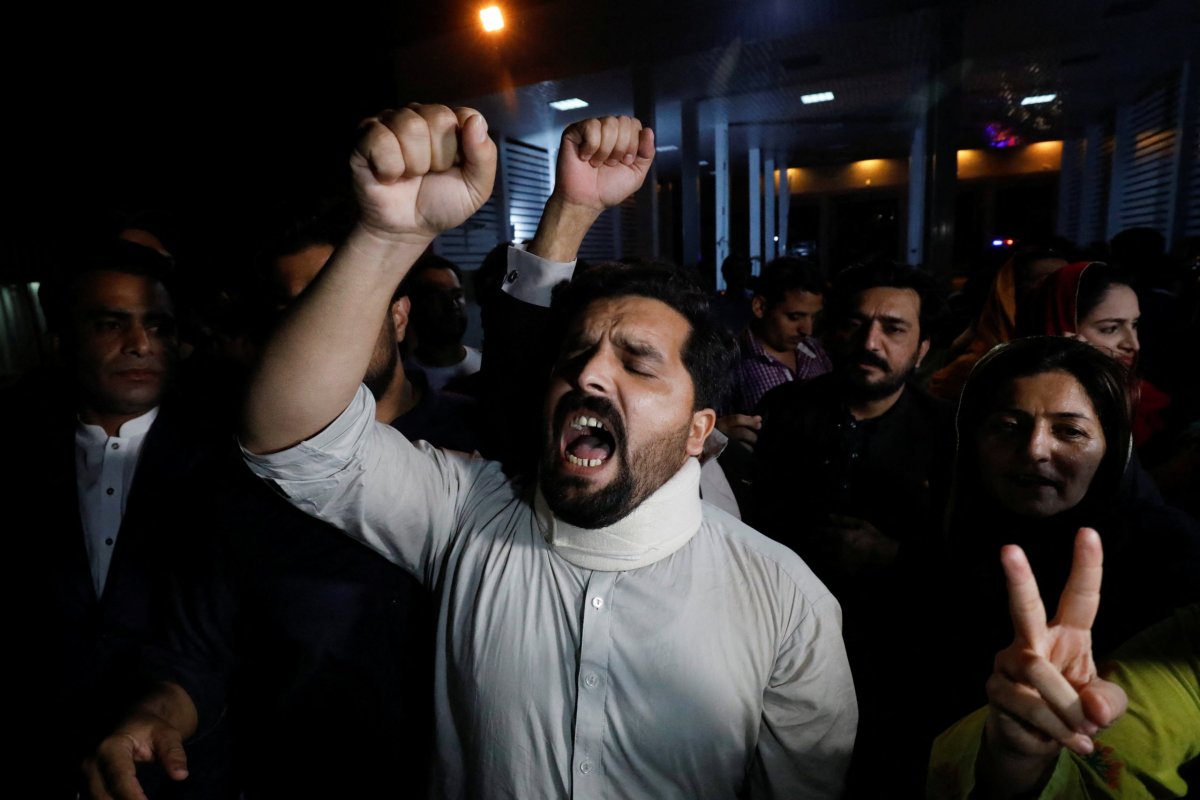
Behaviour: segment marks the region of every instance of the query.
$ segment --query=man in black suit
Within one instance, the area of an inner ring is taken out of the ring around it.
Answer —
[[[192,487],[188,476],[213,438],[163,401],[178,350],[174,304],[167,287],[172,260],[151,249],[125,241],[111,241],[75,257],[73,270],[43,287],[40,296],[61,368],[58,382],[48,385],[35,404],[19,410],[13,445],[21,465],[5,483],[10,514],[24,509],[35,523],[10,543],[20,604],[10,605],[18,643],[16,663],[25,674],[13,685],[17,709],[32,705],[25,741],[37,749],[29,754],[41,777],[40,797],[75,797],[80,760],[110,726],[137,687],[156,612],[177,542],[176,523],[187,513],[181,499]],[[38,735],[53,729],[54,739]]]

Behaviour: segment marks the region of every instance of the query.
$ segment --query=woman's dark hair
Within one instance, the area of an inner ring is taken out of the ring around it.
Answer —
[[[1100,511],[1116,499],[1130,453],[1131,441],[1130,400],[1126,375],[1120,364],[1091,345],[1068,337],[1036,336],[1014,340],[993,348],[974,367],[960,399],[957,420],[958,450],[955,469],[955,484],[949,519],[951,531],[968,515],[977,515],[992,503],[983,494],[978,455],[978,434],[1008,385],[1015,379],[1053,372],[1065,372],[1075,378],[1086,392],[1099,418],[1106,442],[1105,454],[1079,509],[1087,515]]]
[[[712,315],[706,294],[686,272],[671,265],[641,263],[631,264],[605,263],[593,267],[556,290],[552,305],[562,330],[597,300],[627,296],[639,296],[661,301],[681,314],[690,325],[690,333],[680,356],[694,384],[694,409],[714,408],[728,392],[735,352],[732,336]]]
[[[1093,262],[1083,272],[1080,278],[1076,302],[1076,320],[1079,325],[1103,300],[1109,289],[1115,286],[1132,286],[1129,276],[1122,270],[1102,262]]]

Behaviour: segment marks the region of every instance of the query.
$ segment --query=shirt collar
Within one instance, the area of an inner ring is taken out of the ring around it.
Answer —
[[[160,408],[156,406],[144,414],[127,421],[119,428],[115,438],[128,438],[141,436],[147,433],[155,420]],[[101,444],[108,440],[109,436],[102,426],[89,424],[79,420],[77,425],[76,438],[77,443],[85,445],[90,444]]]
[[[747,325],[742,332],[743,345],[750,355],[774,363],[781,363],[765,351],[760,341]],[[816,351],[808,344],[813,337],[806,337],[797,344],[795,351],[798,355],[808,358],[817,358]]]
[[[699,491],[701,469],[697,458],[688,458],[680,470],[625,517],[604,528],[590,529],[577,527],[557,518],[550,509],[539,487],[535,496],[535,511],[539,526],[548,544],[569,563],[584,569],[600,571],[624,571],[650,565],[665,558],[684,546],[699,529],[703,514]]]

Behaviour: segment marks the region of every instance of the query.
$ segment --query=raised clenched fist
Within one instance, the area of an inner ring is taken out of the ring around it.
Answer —
[[[488,136],[486,120],[474,109],[414,104],[402,109],[386,111],[365,121],[350,161],[360,208],[360,223],[379,235],[421,245],[446,230],[461,224],[484,204],[492,192],[498,155],[495,144]]]

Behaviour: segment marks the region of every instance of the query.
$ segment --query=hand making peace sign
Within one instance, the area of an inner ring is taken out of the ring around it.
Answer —
[[[996,656],[994,671],[986,686],[991,710],[986,726],[987,747],[999,755],[1041,761],[1056,756],[1063,745],[1082,755],[1093,750],[1092,736],[1123,715],[1128,701],[1122,688],[1099,677],[1092,654],[1091,630],[1099,605],[1103,557],[1100,539],[1094,530],[1082,528],[1076,536],[1071,572],[1060,600],[1056,616],[1049,622],[1026,555],[1014,544],[1003,548],[1000,555],[1006,576],[1015,638],[1011,645]]]

